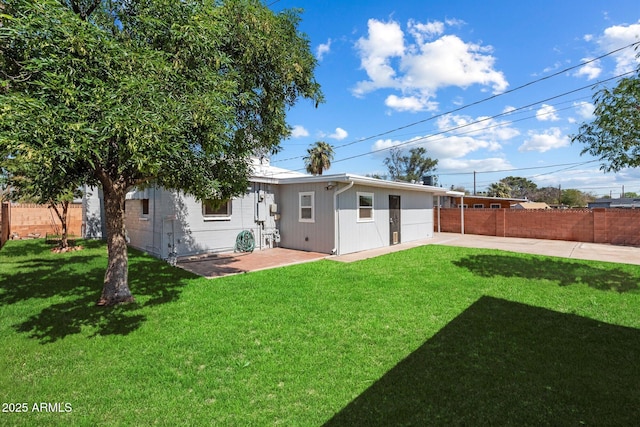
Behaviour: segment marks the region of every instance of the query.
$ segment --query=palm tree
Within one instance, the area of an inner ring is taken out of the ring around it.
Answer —
[[[314,175],[322,175],[323,171],[329,169],[334,156],[334,151],[331,145],[323,141],[316,141],[307,151],[308,155],[304,159],[306,171]]]

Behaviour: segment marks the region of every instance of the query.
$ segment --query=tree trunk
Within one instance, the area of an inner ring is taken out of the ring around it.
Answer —
[[[121,303],[133,302],[134,299],[128,286],[128,258],[124,222],[125,185],[117,183],[107,183],[103,182],[103,186],[106,220],[108,259],[108,266],[105,274],[103,291],[97,305],[104,306],[109,306]]]
[[[62,212],[59,210],[56,202],[52,201],[49,207],[53,208],[61,223],[61,233],[60,248],[64,249],[68,248],[68,228],[67,219],[68,209],[70,202],[66,201],[61,202]]]
[[[67,219],[68,207],[70,202],[66,201],[67,202],[63,202],[62,210],[61,223],[61,248],[65,249],[69,247],[68,240],[68,228]]]

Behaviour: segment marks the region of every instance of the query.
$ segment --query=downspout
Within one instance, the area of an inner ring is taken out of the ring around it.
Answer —
[[[337,202],[338,200],[337,196],[353,187],[355,181],[350,181],[348,185],[342,188],[335,191],[333,195],[334,219],[334,244],[335,246],[332,251],[334,255],[340,255],[339,251],[340,245],[339,220],[339,210]]]
[[[460,207],[461,211],[461,234],[465,235],[465,230],[464,210],[464,197],[462,194],[461,199]]]

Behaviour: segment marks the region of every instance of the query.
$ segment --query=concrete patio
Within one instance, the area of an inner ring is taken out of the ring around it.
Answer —
[[[180,259],[177,264],[179,267],[199,275],[209,278],[213,278],[267,269],[280,267],[322,259],[328,257],[327,254],[312,252],[307,252],[281,248],[273,248],[268,250],[256,251],[249,253],[230,253],[203,255]]]

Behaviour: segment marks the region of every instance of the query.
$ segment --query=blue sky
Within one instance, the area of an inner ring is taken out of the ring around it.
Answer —
[[[461,186],[473,192],[475,170],[477,192],[506,176],[524,176],[541,186],[559,186],[617,197],[622,190],[640,192],[640,170],[636,169],[604,174],[591,156],[579,154],[583,147],[569,141],[581,122],[591,120],[593,85],[635,69],[638,60],[632,47],[593,61],[601,56],[640,40],[640,2],[634,0],[597,1],[593,0],[491,1],[462,0],[454,1],[339,1],[267,0],[272,10],[303,8],[300,30],[307,34],[319,64],[315,73],[327,100],[317,108],[304,99],[288,112],[288,123],[295,128],[293,136],[282,142],[282,151],[270,159],[274,166],[303,171],[305,150],[316,141],[325,141],[335,146],[335,159],[328,173],[386,174],[384,160],[390,147],[426,147],[429,156],[439,161],[436,174],[442,187]],[[616,80],[610,80],[603,85],[614,85]]]

